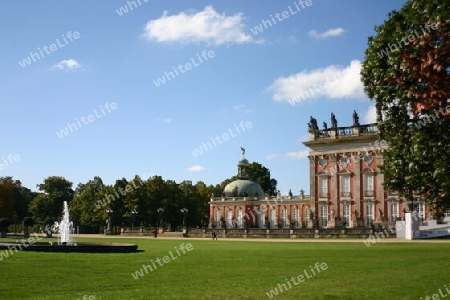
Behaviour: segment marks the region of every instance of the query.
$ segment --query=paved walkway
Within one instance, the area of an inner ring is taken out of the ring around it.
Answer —
[[[302,243],[363,243],[367,239],[347,239],[333,238],[325,239],[327,238],[307,239],[298,238],[292,239],[266,238],[267,239],[249,238],[219,238],[216,242],[226,241],[257,242],[279,242]],[[391,238],[380,238],[377,243],[442,243],[450,243],[450,239],[432,239],[410,240]],[[151,236],[127,236],[113,235],[91,234],[75,234],[72,238],[105,238],[136,239],[155,239]],[[168,237],[164,237],[164,234],[160,234],[157,239],[176,240],[211,240],[211,238],[186,238]]]

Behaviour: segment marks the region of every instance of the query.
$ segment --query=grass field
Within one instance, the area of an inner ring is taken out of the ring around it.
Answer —
[[[378,243],[366,248],[363,242],[351,243],[338,242],[322,243],[290,243],[243,241],[212,240],[124,239],[83,239],[78,241],[137,243],[142,252],[123,254],[42,253],[20,251],[0,261],[0,299],[122,299],[269,299],[268,293],[277,287],[279,296],[272,294],[273,299],[419,299],[436,294],[440,288],[445,294],[445,285],[450,288],[450,243]],[[141,269],[143,265],[158,266],[147,274],[142,270],[142,276],[135,280],[132,275]],[[325,263],[328,268],[312,273],[311,268],[316,262]],[[191,251],[182,252],[181,245],[193,244]],[[302,273],[304,281],[299,283]],[[162,266],[157,263],[158,257]]]

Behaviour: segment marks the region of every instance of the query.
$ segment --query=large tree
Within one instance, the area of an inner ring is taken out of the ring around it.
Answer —
[[[376,35],[369,38],[361,75],[367,95],[375,100],[378,113],[378,125],[381,137],[388,142],[389,146],[384,155],[386,161],[382,169],[385,175],[384,184],[387,189],[399,191],[406,199],[412,200],[414,192],[419,193],[439,210],[450,209],[450,114],[450,2],[439,0],[411,0],[405,4],[401,10],[391,12],[384,24],[375,27]]]
[[[73,183],[67,180],[63,177],[55,176],[51,176],[46,178],[43,183],[37,185],[38,189],[42,192],[38,194],[36,198],[30,203],[29,208],[30,212],[40,221],[44,221],[47,219],[58,220],[62,217],[63,203],[65,201],[70,202],[75,194],[72,188]]]
[[[72,220],[76,226],[80,225],[95,228],[105,225],[106,216],[105,215],[109,204],[106,198],[105,199],[107,190],[101,178],[96,175],[94,178],[86,183],[79,183],[75,191],[75,195],[73,199],[70,203],[70,215]],[[83,228],[83,232],[86,230],[90,232],[91,228]]]
[[[23,220],[23,218],[27,215],[28,211],[28,207],[29,203],[33,200],[36,195],[29,189],[23,186],[20,180],[14,180],[13,177],[7,176],[5,177],[0,177],[0,185],[2,184],[9,185],[12,190],[12,195],[14,214],[16,218],[10,220],[15,222],[19,220]],[[0,202],[2,199],[0,196]]]

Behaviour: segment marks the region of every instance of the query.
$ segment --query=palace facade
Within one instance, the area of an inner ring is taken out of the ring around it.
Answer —
[[[376,124],[360,125],[358,115],[354,112],[352,126],[338,127],[334,114],[331,114],[331,128],[324,122],[323,130],[318,128],[316,119],[311,117],[308,129],[309,140],[302,143],[309,148],[310,195],[306,195],[302,189],[297,196],[289,192],[289,196],[283,196],[279,193],[275,196],[268,196],[258,184],[247,177],[248,160],[244,156],[245,152],[243,148],[243,157],[238,163],[238,175],[239,179],[228,184],[220,197],[211,196],[210,207],[210,227],[215,228],[322,228],[343,228],[370,227],[374,224],[383,222],[394,224],[396,220],[402,219],[409,208],[416,210],[423,221],[430,217],[428,204],[420,196],[415,195],[413,203],[409,203],[394,191],[386,191],[383,186],[383,175],[380,171],[380,166],[384,163],[383,152],[388,146],[386,141],[380,141]]]

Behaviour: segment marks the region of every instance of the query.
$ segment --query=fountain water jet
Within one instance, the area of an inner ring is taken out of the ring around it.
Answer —
[[[71,238],[71,234],[73,230],[73,223],[70,221],[69,216],[69,210],[68,206],[67,201],[64,201],[63,208],[63,216],[61,222],[55,222],[53,231],[60,234],[60,237],[58,241],[58,245],[72,245],[76,246],[77,245],[73,243]]]

